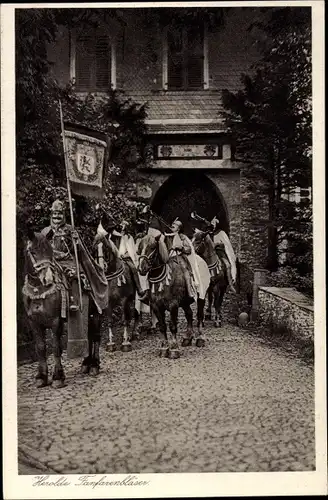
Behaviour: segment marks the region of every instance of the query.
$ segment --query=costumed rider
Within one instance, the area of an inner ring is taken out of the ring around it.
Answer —
[[[148,290],[143,289],[140,282],[139,274],[137,270],[137,264],[138,262],[136,248],[134,240],[129,229],[129,223],[126,221],[122,221],[122,223],[118,224],[106,214],[102,216],[102,220],[98,228],[98,232],[104,236],[108,235],[109,240],[115,237],[119,238],[118,250],[120,258],[128,265],[133,280],[140,300],[141,302],[148,303],[149,299],[149,295]]]
[[[211,221],[211,225],[210,229],[212,233],[213,240],[217,254],[221,259],[223,261],[226,268],[227,274],[228,279],[231,290],[236,293],[235,285],[237,272],[236,265],[236,257],[230,241],[228,236],[222,228],[219,220],[216,216]]]
[[[50,242],[52,246],[54,254],[54,258],[59,265],[63,272],[62,277],[66,288],[69,294],[69,310],[73,312],[79,310],[78,300],[79,294],[79,290],[77,274],[77,265],[74,252],[73,238],[77,245],[78,256],[80,265],[80,276],[85,290],[88,290],[93,298],[99,313],[107,306],[107,282],[104,274],[101,268],[92,258],[84,244],[80,238],[78,232],[73,229],[71,225],[66,223],[65,210],[65,203],[58,199],[53,202],[51,209],[51,217],[50,226],[45,227],[41,232],[45,235]]]
[[[192,242],[190,240],[183,232],[183,224],[177,217],[173,222],[171,226],[172,233],[166,233],[165,236],[168,237],[173,236],[172,245],[170,251],[170,257],[176,255],[183,257],[182,262],[183,260],[184,265],[185,277],[187,285],[188,295],[191,303],[194,302],[197,295],[197,283],[196,279],[197,273],[195,272],[192,264],[194,259],[190,259],[190,256],[194,255]]]

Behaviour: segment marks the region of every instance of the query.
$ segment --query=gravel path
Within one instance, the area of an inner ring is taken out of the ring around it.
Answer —
[[[206,327],[207,340],[205,348],[189,347],[184,349],[179,360],[160,359],[156,354],[159,336],[148,337],[133,345],[134,349],[131,353],[108,353],[101,349],[101,373],[96,379],[79,374],[79,360],[64,360],[68,386],[57,390],[51,387],[35,389],[36,363],[23,365],[18,368],[18,424],[19,450],[35,464],[42,464],[43,471],[80,474],[111,473],[275,471],[296,471],[315,470],[314,429],[314,377],[313,368],[294,355],[268,345],[262,340],[234,326],[226,325],[220,330]],[[20,469],[20,473],[29,473],[26,465]]]

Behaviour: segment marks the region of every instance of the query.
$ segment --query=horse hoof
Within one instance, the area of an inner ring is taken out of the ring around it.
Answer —
[[[109,352],[115,352],[116,350],[116,345],[114,343],[108,342],[110,343],[107,343],[106,347],[106,351]]]
[[[184,338],[181,343],[182,347],[187,347],[192,345],[192,340],[194,339],[190,338]]]
[[[59,379],[61,380],[53,380],[53,386],[55,389],[59,389],[65,387],[67,385],[63,379]]]
[[[126,342],[121,345],[121,351],[124,352],[130,352],[132,350],[132,346],[130,342]]]
[[[99,367],[95,366],[92,366],[90,369],[90,373],[89,371],[90,376],[96,377],[95,376],[99,375]]]
[[[170,350],[169,351],[169,359],[176,359],[180,358],[180,352],[176,349],[172,349]]]
[[[199,347],[204,347],[205,345],[205,340],[201,338],[197,338],[199,339],[196,339],[196,346]]]
[[[169,349],[164,347],[163,347],[159,349],[159,357],[163,357],[164,358],[168,357],[169,353]]]
[[[89,373],[90,367],[89,365],[83,364],[81,366],[81,374],[85,375]]]
[[[37,384],[36,385],[38,389],[46,387],[52,384],[52,381],[48,379],[49,380],[42,379],[44,378],[39,377],[37,380]]]

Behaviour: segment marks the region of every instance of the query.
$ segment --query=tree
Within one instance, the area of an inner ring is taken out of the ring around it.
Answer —
[[[299,227],[308,224],[308,214],[311,210],[296,217],[299,207],[288,200],[288,193],[296,187],[308,188],[312,184],[311,157],[312,132],[311,123],[311,8],[285,8],[262,9],[265,19],[260,23],[253,24],[249,29],[259,29],[262,36],[258,39],[263,56],[253,69],[253,74],[242,76],[243,89],[235,94],[226,90],[223,94],[227,123],[237,141],[237,154],[249,163],[249,175],[260,176],[266,181],[269,207],[268,234],[269,238],[268,251],[268,268],[275,271],[279,265],[279,242],[295,230],[301,238],[302,231]]]

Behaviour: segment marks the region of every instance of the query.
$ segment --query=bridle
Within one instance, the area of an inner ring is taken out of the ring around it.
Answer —
[[[193,243],[196,253],[198,252],[201,245],[204,245],[205,241],[205,239],[209,233],[210,232],[204,231],[202,235],[200,237],[198,242],[197,243],[194,239],[193,242]]]
[[[140,266],[141,260],[141,259],[145,259],[148,263],[150,267],[151,267],[154,257],[155,253],[158,249],[158,243],[149,255],[143,254],[141,254],[138,258],[138,267]]]
[[[40,279],[39,275],[42,270],[50,268],[51,270],[55,270],[55,265],[53,261],[49,259],[43,259],[39,261],[36,260],[30,249],[27,249],[27,254],[30,259],[31,262],[35,273],[34,275],[29,273],[30,276],[34,278],[38,278]]]

